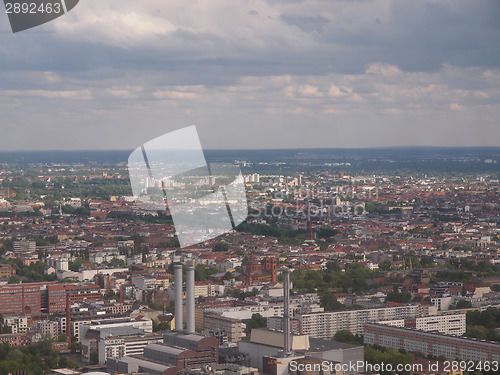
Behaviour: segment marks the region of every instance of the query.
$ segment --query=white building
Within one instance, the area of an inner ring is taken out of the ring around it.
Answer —
[[[364,339],[364,344],[377,345],[398,350],[403,349],[410,352],[417,352],[421,353],[425,356],[433,356],[437,357],[442,356],[450,360],[461,360],[492,363],[500,361],[500,343],[487,341],[428,332],[424,332],[400,327],[394,327],[372,323],[365,326]]]
[[[12,315],[8,316],[4,316],[3,321],[4,319],[4,325],[7,326],[11,327],[11,331],[13,334],[18,333],[26,333],[28,329],[28,316]]]
[[[108,358],[114,357],[115,358],[121,358],[125,356],[136,355],[142,355],[146,346],[150,344],[163,342],[163,336],[160,334],[137,334],[123,335],[116,337],[117,333],[113,332],[115,330],[108,330],[103,339],[98,340],[98,356],[100,364],[105,364]]]
[[[456,335],[460,336],[464,334],[466,330],[466,314],[447,314],[405,319],[382,321],[377,322],[380,324],[414,329],[429,332],[438,332],[443,334]]]
[[[210,281],[199,281],[195,283],[195,298],[202,297],[215,297],[216,295],[216,287],[214,283]]]
[[[437,297],[431,298],[431,302],[438,310],[439,311],[448,311],[450,306],[451,305],[452,305],[455,300],[455,297],[447,296],[443,297]]]
[[[79,328],[79,341],[82,353],[82,359],[88,362],[92,352],[98,352],[100,363],[105,363],[108,356],[108,352],[107,348],[112,348],[108,351],[113,354],[120,353],[120,347],[124,348],[123,355],[134,354],[142,354],[144,347],[153,340],[161,340],[162,336],[152,335],[152,322],[150,319],[136,320],[119,320],[111,320],[102,322],[95,324],[81,324]],[[117,339],[124,339],[123,344]]]
[[[42,321],[38,321],[36,326],[38,331],[42,336],[51,338],[52,339],[57,339],[58,336],[60,332],[59,326],[59,322],[57,321],[44,320]]]
[[[363,334],[365,324],[371,322],[376,322],[386,320],[404,319],[427,315],[430,310],[423,311],[421,307],[417,305],[404,305],[400,306],[355,310],[350,310],[327,312],[304,314],[299,314],[294,317],[300,321],[301,333],[310,335],[312,337],[327,339],[331,339],[338,330],[347,330],[354,334]],[[437,311],[435,308],[431,310],[435,315]]]

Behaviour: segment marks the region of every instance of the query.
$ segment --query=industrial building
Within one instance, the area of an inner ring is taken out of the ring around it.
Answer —
[[[321,361],[325,361],[348,365],[352,362],[364,361],[364,350],[362,346],[347,344],[330,340],[326,340],[309,337],[308,335],[291,335],[291,350],[294,354],[290,358],[297,361],[307,357],[314,358]],[[270,358],[276,358],[278,362],[282,362],[286,363],[280,356],[284,345],[283,333],[264,329],[253,329],[251,335],[250,341],[242,341],[238,344],[240,352],[249,356],[250,360],[249,366],[258,368],[262,373],[271,373],[275,371],[269,368]],[[346,375],[352,374],[348,371],[342,373]],[[288,364],[285,369],[288,371]]]
[[[311,338],[307,335],[290,335],[290,288],[289,271],[286,267],[283,271],[284,282],[283,286],[284,292],[283,327],[283,332],[273,331],[266,329],[252,329],[250,341],[242,341],[238,342],[239,351],[250,358],[250,366],[257,368],[265,374],[282,375],[289,374],[292,368],[291,364],[300,362],[329,363],[334,370],[327,375],[341,374],[346,375],[353,375],[361,368],[356,368],[356,372],[349,370],[350,366],[364,361],[364,347],[315,338]],[[345,366],[346,371],[336,370],[334,366],[341,366]],[[325,375],[328,373],[320,372]]]
[[[182,280],[182,265],[174,265],[174,273],[175,281],[174,285],[175,293],[175,331],[163,334],[163,343],[155,343],[145,346],[142,354],[126,355],[121,358],[117,356],[107,359],[108,373],[123,373],[127,374],[141,372],[157,375],[176,375],[182,370],[202,369],[217,364],[219,359],[218,352],[219,341],[214,337],[206,337],[195,333],[195,283],[194,268],[192,264],[186,267],[186,330],[183,329],[183,314],[182,303],[183,299]]]
[[[83,360],[89,362],[92,352],[98,353],[100,363],[104,364],[107,358],[113,356],[121,357],[130,354],[142,354],[144,348],[148,343],[161,341],[161,335],[152,335],[152,321],[149,319],[136,320],[126,319],[117,319],[97,323],[83,324],[80,325],[79,340]]]

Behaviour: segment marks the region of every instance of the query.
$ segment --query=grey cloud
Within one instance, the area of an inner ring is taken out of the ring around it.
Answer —
[[[0,109],[3,133],[0,146],[8,148],[59,148],[63,147],[132,148],[144,141],[179,127],[197,124],[208,147],[225,147],[227,142],[238,139],[231,147],[275,147],[278,138],[282,147],[313,147],[395,145],[406,142],[401,134],[410,134],[410,142],[425,144],[431,140],[437,144],[482,144],[478,135],[498,145],[498,121],[500,97],[500,2],[483,0],[416,1],[412,0],[308,1],[275,0],[251,2],[251,7],[240,9],[230,2],[214,0],[209,9],[215,20],[196,15],[179,21],[185,14],[170,14],[161,0],[151,5],[124,0],[131,10],[147,17],[161,9],[160,27],[166,27],[162,32],[141,29],[137,24],[112,25],[112,18],[95,23],[85,5],[91,3],[100,10],[109,6],[105,1],[89,0],[71,12],[82,16],[81,23],[64,33],[52,25],[22,34],[0,33]],[[190,100],[174,99],[167,94],[176,85],[203,86]],[[390,64],[395,66],[366,74],[367,67],[374,63]],[[450,124],[461,126],[462,132],[450,132]],[[227,16],[216,10],[229,7],[232,13]],[[304,132],[304,126],[309,127],[306,137],[296,137]],[[34,127],[43,122],[43,129]]]
[[[250,26],[245,30],[228,28],[226,33],[205,28],[196,30],[196,24],[183,26],[165,36],[152,36],[148,42],[129,47],[125,46],[104,44],[97,28],[88,30],[94,37],[80,40],[46,32],[50,27],[39,33],[27,33],[14,39],[8,34],[0,34],[0,69],[5,70],[52,70],[72,72],[108,70],[148,70],[175,72],[178,76],[195,76],[199,79],[220,80],[224,82],[242,75],[296,74],[303,75],[336,72],[362,74],[369,63],[384,62],[395,65],[406,71],[438,71],[442,65],[500,67],[500,2],[484,0],[451,0],[447,2],[396,0],[391,2],[388,10],[384,1],[380,1],[352,2],[315,1],[309,2],[272,2],[281,16],[278,20],[269,19],[264,23],[258,23],[266,15],[259,7],[251,8],[246,12],[250,18],[241,23]],[[268,29],[261,29],[263,25],[273,25]]]
[[[362,62],[381,61],[396,65],[407,71],[436,71],[445,63],[460,66],[483,66],[496,67],[500,66],[500,49],[496,47],[500,42],[500,2],[482,0],[471,2],[459,0],[452,2],[398,1],[391,2],[390,17],[384,20],[376,19],[372,22],[362,22],[356,21],[333,26],[327,33],[326,43],[340,44],[345,52],[344,57],[339,63],[340,67],[347,65],[355,57]]]
[[[309,33],[314,31],[315,32],[320,33],[323,29],[330,21],[322,16],[318,16],[312,17],[313,16],[290,15],[281,15],[281,20],[287,24],[296,26],[305,32]]]

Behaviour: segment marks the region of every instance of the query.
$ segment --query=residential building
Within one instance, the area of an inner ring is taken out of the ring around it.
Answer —
[[[459,336],[464,334],[466,330],[466,315],[461,313],[457,314],[449,314],[437,315],[404,319],[384,321],[377,322],[380,324],[413,329],[429,332],[438,332],[444,334],[455,335]]]
[[[49,285],[47,289],[48,295],[48,313],[51,314],[66,311],[67,302],[66,299],[66,295],[69,294],[69,303],[82,302],[86,302],[102,300],[102,296],[100,292],[100,288],[94,284],[56,284],[54,285]]]
[[[152,321],[148,319],[132,320],[117,319],[96,323],[84,324],[80,324],[79,341],[82,353],[82,360],[89,362],[92,351],[98,353],[100,363],[105,363],[110,352],[113,357],[113,353],[120,352],[120,347],[124,348],[124,355],[131,354],[141,354],[145,346],[151,342],[158,342],[162,337],[152,334]],[[110,348],[109,352],[106,348]]]
[[[42,311],[42,305],[46,300],[46,293],[48,285],[58,284],[57,283],[46,282],[42,283],[9,284],[0,286],[0,314],[40,314]]]
[[[212,330],[214,331],[219,330],[225,332],[227,335],[227,340],[230,342],[237,342],[241,340],[244,335],[244,325],[241,320],[224,317],[216,314],[210,313],[206,313],[204,316],[204,328],[207,330]]]
[[[500,343],[441,334],[414,330],[408,328],[396,327],[372,323],[365,324],[364,337],[365,344],[376,345],[391,348],[398,350],[403,349],[407,351],[418,352],[426,356],[443,357],[452,360],[480,361],[485,362],[500,361]]]
[[[51,339],[55,339],[59,336],[60,330],[58,321],[42,320],[43,321],[38,321],[36,325],[37,331],[44,337],[48,337]]]
[[[327,339],[331,339],[338,330],[347,330],[354,334],[363,334],[364,326],[366,323],[387,320],[413,318],[419,316],[420,312],[417,305],[402,305],[399,306],[369,309],[336,311],[306,314],[298,314],[294,317],[299,320],[300,324],[301,333],[310,335],[312,337]]]
[[[7,326],[11,327],[11,333],[15,334],[16,333],[26,333],[28,329],[29,318],[28,316],[14,315],[7,315],[3,317],[4,325]]]
[[[18,241],[13,241],[13,249],[14,253],[34,253],[36,250],[36,242],[32,240],[22,240]]]
[[[11,277],[12,276],[16,275],[16,271],[14,267],[11,266],[13,265],[7,264],[0,264],[0,278],[4,278],[7,279]]]

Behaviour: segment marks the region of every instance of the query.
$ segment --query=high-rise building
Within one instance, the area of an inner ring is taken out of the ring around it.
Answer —
[[[384,320],[404,319],[427,315],[418,305],[403,305],[401,306],[387,307],[370,309],[350,310],[343,311],[323,312],[307,314],[299,314],[295,316],[300,322],[301,333],[310,335],[312,337],[327,339],[331,339],[338,330],[347,330],[354,334],[363,334],[364,327],[366,323]]]
[[[487,362],[500,361],[500,344],[497,342],[440,334],[432,332],[426,332],[405,328],[382,325],[380,324],[371,323],[365,325],[364,338],[364,343],[372,345],[377,345],[395,349],[421,353],[425,356],[444,357],[451,360],[461,360]]]
[[[404,319],[384,321],[379,321],[378,323],[392,326],[408,328],[429,332],[438,332],[444,334],[455,335],[459,336],[464,334],[466,330],[466,315],[461,313],[456,314],[450,314],[436,315]]]
[[[99,287],[93,284],[87,285],[63,284],[56,284],[47,286],[48,298],[48,313],[51,314],[58,312],[62,312],[66,311],[66,294],[69,293],[69,303],[81,302],[85,302],[101,300],[102,298]]]
[[[14,241],[13,244],[13,249],[14,253],[31,252],[35,252],[36,250],[36,242],[31,240],[23,240],[19,241]]]
[[[42,307],[43,303],[46,298],[47,286],[53,284],[57,284],[57,282],[42,283],[9,284],[0,286],[0,314],[40,314],[42,311]]]

